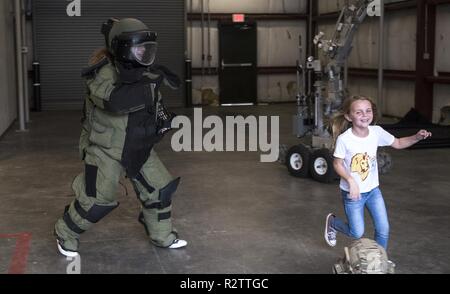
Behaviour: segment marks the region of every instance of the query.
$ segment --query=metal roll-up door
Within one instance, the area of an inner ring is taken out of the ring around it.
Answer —
[[[104,47],[104,38],[100,32],[101,24],[110,17],[122,18],[127,17],[134,17],[143,21],[152,30],[158,32],[158,50],[156,62],[166,66],[173,71],[183,80],[184,73],[185,29],[184,0],[126,0],[79,0],[81,16],[67,16],[66,8],[72,1],[58,0],[35,0],[33,4],[36,43],[35,48],[38,60],[41,64],[42,110],[81,109],[86,90],[84,81],[80,76],[81,68],[86,66],[89,58],[95,49]],[[184,106],[184,89],[173,90],[162,87],[166,105],[174,107]]]

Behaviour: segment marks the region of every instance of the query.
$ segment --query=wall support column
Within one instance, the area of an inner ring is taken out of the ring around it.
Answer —
[[[426,77],[433,76],[434,72],[435,58],[435,42],[436,20],[436,5],[433,4],[426,0],[417,0],[417,26],[416,71],[415,105],[415,108],[425,117],[431,121],[433,113],[434,84],[428,81]]]

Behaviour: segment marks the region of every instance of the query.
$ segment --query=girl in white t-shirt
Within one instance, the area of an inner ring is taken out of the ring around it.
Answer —
[[[375,125],[377,113],[376,106],[370,98],[359,96],[354,96],[344,101],[341,113],[333,119],[332,126],[335,140],[334,161],[333,165],[337,173],[341,178],[340,185],[344,208],[348,224],[331,213],[326,216],[325,239],[330,246],[336,246],[336,230],[352,238],[357,239],[361,238],[364,233],[364,210],[366,206],[373,219],[375,230],[375,241],[386,249],[388,244],[389,234],[389,224],[385,204],[379,186],[377,159],[377,146],[390,146],[396,149],[405,149],[433,135],[425,130],[421,130],[415,135],[398,139],[380,127]]]

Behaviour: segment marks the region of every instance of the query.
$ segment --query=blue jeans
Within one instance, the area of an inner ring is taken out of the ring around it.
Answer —
[[[389,234],[389,224],[385,204],[380,190],[378,187],[367,193],[361,193],[361,199],[355,201],[350,198],[348,192],[341,190],[341,193],[348,224],[337,217],[334,218],[333,227],[338,231],[354,239],[360,239],[364,233],[364,208],[366,207],[371,215],[374,223],[375,231],[375,241],[386,249],[388,244]]]

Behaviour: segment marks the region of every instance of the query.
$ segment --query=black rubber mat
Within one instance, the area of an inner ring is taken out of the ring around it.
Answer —
[[[426,140],[421,141],[409,148],[412,149],[435,148],[446,148],[450,147],[450,126],[444,126],[432,123],[421,115],[417,110],[411,109],[398,123],[394,124],[385,124],[379,125],[398,138],[409,136],[416,134],[419,130],[424,129],[430,132],[432,132],[433,136]]]

